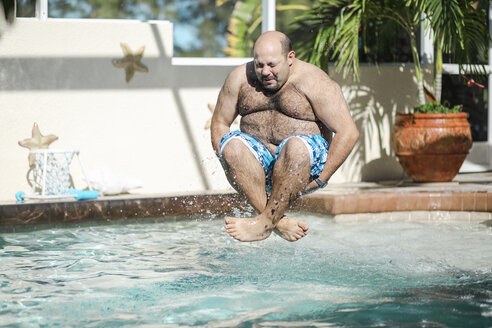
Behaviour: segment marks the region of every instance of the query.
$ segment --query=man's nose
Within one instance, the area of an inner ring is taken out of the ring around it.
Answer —
[[[270,71],[268,67],[263,67],[261,71],[261,73],[263,76],[267,76],[270,75]]]

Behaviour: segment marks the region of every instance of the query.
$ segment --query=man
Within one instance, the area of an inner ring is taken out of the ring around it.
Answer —
[[[349,155],[359,135],[358,131],[350,115],[348,107],[338,84],[329,78],[327,74],[315,66],[297,59],[287,36],[280,32],[270,31],[261,35],[254,44],[254,60],[236,68],[228,75],[219,95],[211,126],[211,138],[213,147],[223,166],[228,180],[237,191],[245,196],[260,215],[251,219],[226,217],[225,222],[226,231],[234,238],[241,241],[255,241],[265,239],[274,231],[287,241],[296,241],[308,233],[308,223],[297,219],[283,216],[290,203],[304,193],[311,192],[325,185],[330,177]],[[239,114],[241,116],[240,131],[229,132],[232,123]]]

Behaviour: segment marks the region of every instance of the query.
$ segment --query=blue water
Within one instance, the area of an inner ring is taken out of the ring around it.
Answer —
[[[224,327],[407,327],[492,327],[492,228],[479,223],[442,221],[436,222],[395,222],[376,220],[354,223],[340,223],[328,218],[302,215],[310,224],[310,234],[300,242],[290,243],[276,236],[258,243],[240,243],[227,236],[219,219],[202,218],[132,221],[104,224],[39,227],[35,230],[0,233],[0,327],[120,327],[151,326],[168,327],[191,326]]]

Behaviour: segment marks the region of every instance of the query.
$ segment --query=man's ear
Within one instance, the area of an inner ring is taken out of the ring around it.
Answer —
[[[293,63],[293,59],[295,58],[295,53],[294,51],[290,51],[288,54],[288,63],[290,67]]]

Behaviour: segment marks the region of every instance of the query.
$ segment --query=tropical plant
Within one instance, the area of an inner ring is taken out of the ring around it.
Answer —
[[[230,19],[228,25],[226,37],[228,46],[224,48],[224,53],[230,57],[247,57],[251,56],[254,41],[261,31],[262,15],[262,0],[216,0],[216,6],[219,7],[232,2],[235,2],[233,11]],[[311,9],[308,5],[311,1],[303,0],[298,0],[291,3],[278,3],[275,7],[276,11],[305,11]]]
[[[261,1],[255,0],[241,0],[236,2],[228,24],[226,36],[228,46],[223,49],[225,54],[230,57],[246,57],[250,55],[250,50],[252,47],[255,33],[259,35],[258,28],[262,21],[262,12]],[[230,0],[216,0],[216,6],[221,7]]]
[[[488,7],[489,1],[449,0],[320,0],[319,5],[306,12],[297,19],[294,26],[295,44],[299,57],[308,61],[326,70],[328,61],[333,60],[338,71],[343,71],[344,77],[352,72],[355,79],[359,79],[359,64],[360,38],[365,49],[369,23],[374,27],[385,25],[384,21],[393,21],[405,30],[409,38],[418,90],[418,105],[424,105],[426,92],[417,41],[419,29],[422,22],[433,32],[436,52],[434,85],[435,93],[430,97],[440,102],[443,53],[455,55],[461,71],[475,67],[471,65],[476,53],[485,53],[490,39],[484,9]]]

